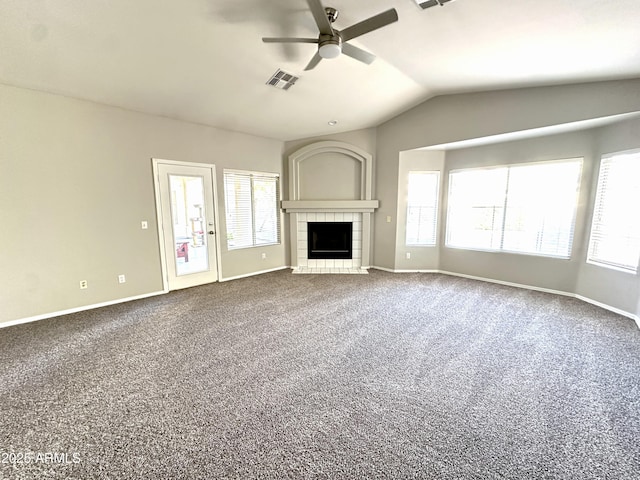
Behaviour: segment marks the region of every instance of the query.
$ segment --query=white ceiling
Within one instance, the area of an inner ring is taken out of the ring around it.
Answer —
[[[335,27],[341,29],[392,7],[398,11],[399,21],[350,42],[377,55],[377,60],[368,66],[343,55],[335,60],[323,60],[312,72],[303,70],[317,48],[314,44],[288,45],[262,43],[261,36],[317,36],[316,27],[305,0],[0,0],[0,82],[80,98],[139,111],[279,139],[286,140],[374,126],[435,95],[456,92],[640,77],[640,0],[460,0],[422,11],[413,0],[324,0],[323,4],[341,11]],[[298,83],[286,92],[264,84],[278,68],[300,76]],[[329,127],[327,121],[337,119],[338,125]]]

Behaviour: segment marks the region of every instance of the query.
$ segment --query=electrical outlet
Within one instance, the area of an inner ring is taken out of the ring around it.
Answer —
[[[87,280],[82,280],[79,282],[80,288],[81,289],[86,289],[88,288],[88,284]]]
[[[411,258],[411,254],[410,252],[406,252],[406,259],[410,259]]]
[[[122,274],[118,276],[118,282],[121,283],[121,284],[126,282],[126,279],[124,274]]]
[[[148,229],[148,222],[146,221],[141,221],[141,229]]]
[[[262,252],[261,257],[263,260],[267,258],[267,254],[266,253],[263,253]]]

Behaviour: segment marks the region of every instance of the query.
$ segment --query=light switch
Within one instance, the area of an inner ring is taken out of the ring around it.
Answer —
[[[386,218],[386,222],[389,223],[391,223],[392,219],[392,217],[391,216],[387,216]]]
[[[141,221],[141,228],[143,229],[147,229],[148,227],[148,222],[146,221]]]

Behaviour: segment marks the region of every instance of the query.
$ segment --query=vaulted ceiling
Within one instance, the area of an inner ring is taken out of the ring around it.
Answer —
[[[312,44],[263,44],[262,36],[317,37],[317,28],[306,0],[29,0],[1,0],[0,5],[0,83],[50,92],[158,115],[284,140],[374,126],[431,97],[440,94],[483,90],[640,77],[640,1],[634,0],[458,0],[423,10],[412,0],[323,0],[324,5],[340,10],[335,26],[339,30],[392,7],[398,11],[399,21],[358,38],[351,43],[378,56],[370,66],[343,55],[320,63],[314,70],[303,70],[318,47]],[[266,85],[267,80],[279,68],[301,78],[287,92]],[[339,123],[329,127],[330,119]]]

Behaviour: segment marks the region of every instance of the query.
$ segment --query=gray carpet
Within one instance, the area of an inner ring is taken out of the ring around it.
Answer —
[[[573,299],[436,274],[393,274],[372,270],[370,275],[296,275],[282,271],[255,277],[180,291],[157,297],[0,330],[0,441],[1,479],[62,478],[170,478],[470,479],[640,479],[640,332],[630,320]]]

